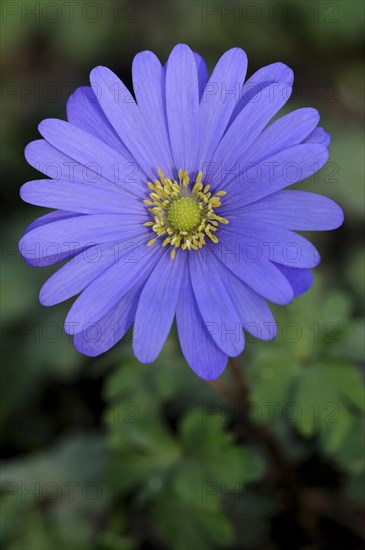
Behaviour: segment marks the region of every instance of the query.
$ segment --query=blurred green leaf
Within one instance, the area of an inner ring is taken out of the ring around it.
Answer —
[[[11,549],[26,548],[33,550],[43,549],[47,550],[51,548],[57,550],[60,546],[84,548],[92,548],[93,521],[109,504],[112,493],[111,488],[106,482],[104,474],[108,456],[104,437],[98,434],[90,435],[76,434],[61,441],[54,447],[42,453],[35,453],[24,459],[14,460],[9,463],[3,461],[1,465],[2,499],[2,523],[1,536],[4,542],[12,538]],[[46,515],[41,511],[45,509],[49,510]]]
[[[175,495],[170,495],[166,492],[163,498],[156,503],[153,514],[159,532],[163,538],[173,550],[185,550],[188,548],[198,548],[202,550],[208,550],[212,548],[222,546],[226,547],[232,545],[234,542],[233,528],[228,520],[220,510],[212,510],[211,507],[195,509],[192,505],[187,506],[181,503]]]

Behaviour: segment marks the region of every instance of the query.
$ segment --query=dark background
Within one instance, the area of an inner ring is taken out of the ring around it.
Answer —
[[[364,79],[362,51],[365,6],[360,0],[287,2],[277,1],[228,2],[183,1],[166,2],[30,2],[2,2],[1,192],[7,205],[3,213],[2,276],[2,370],[1,433],[3,442],[1,536],[6,550],[114,549],[317,548],[360,548],[365,536],[361,515],[364,503],[362,425],[363,311],[363,156]],[[25,162],[22,149],[37,136],[37,123],[48,117],[65,118],[66,99],[77,86],[87,84],[89,71],[99,63],[113,69],[127,84],[131,83],[130,68],[134,54],[144,49],[151,49],[164,61],[177,42],[185,42],[206,58],[210,71],[223,51],[236,45],[248,53],[250,74],[265,64],[282,60],[295,70],[295,88],[286,110],[312,105],[321,111],[321,123],[332,137],[330,162],[317,176],[299,186],[337,199],[345,211],[345,223],[338,231],[309,235],[323,256],[312,290],[284,309],[274,308],[279,324],[279,337],[273,342],[260,342],[250,338],[240,362],[241,378],[236,381],[228,370],[217,382],[209,384],[198,379],[183,361],[174,332],[159,359],[152,365],[140,365],[133,357],[129,337],[104,356],[91,360],[77,353],[61,328],[69,303],[48,309],[38,305],[38,289],[55,268],[34,269],[21,262],[16,245],[26,225],[45,211],[20,203],[19,186],[37,175]]]

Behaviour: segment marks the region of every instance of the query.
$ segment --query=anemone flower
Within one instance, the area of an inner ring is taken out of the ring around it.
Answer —
[[[290,97],[294,74],[284,63],[274,63],[259,70],[246,81],[247,57],[243,50],[233,47],[220,58],[209,79],[204,59],[181,43],[173,49],[164,68],[152,51],[140,52],[135,58],[132,66],[134,97],[110,69],[99,66],[91,71],[91,87],[78,87],[67,103],[67,122],[50,118],[41,122],[38,129],[43,138],[29,144],[24,152],[29,163],[49,178],[25,183],[20,190],[23,201],[55,210],[31,223],[20,242],[21,253],[30,265],[43,266],[66,262],[44,284],[39,294],[42,305],[50,306],[76,296],[65,321],[65,331],[73,335],[75,347],[85,355],[96,356],[113,347],[133,324],[133,350],[140,363],[155,361],[169,333],[175,316],[181,349],[190,367],[203,379],[214,379],[222,373],[229,357],[240,355],[245,346],[245,330],[264,340],[276,337],[276,326],[267,301],[286,305],[312,285],[312,269],[319,263],[319,253],[297,230],[327,230],[339,227],[344,219],[341,208],[324,196],[286,188],[314,174],[327,162],[330,136],[319,126],[319,114],[314,108],[300,108],[268,124]]]

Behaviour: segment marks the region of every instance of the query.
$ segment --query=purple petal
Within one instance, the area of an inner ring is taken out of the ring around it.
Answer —
[[[279,225],[288,229],[308,231],[319,231],[335,229],[342,225],[343,221],[343,211],[335,202],[326,197],[312,193],[296,190],[283,190],[268,196],[258,201],[243,207],[237,215],[240,219],[254,219],[273,224]]]
[[[189,265],[192,285],[197,304],[208,332],[211,336],[219,348],[228,356],[237,356],[244,350],[244,337],[238,313],[222,280],[224,273],[219,262],[213,255],[203,255],[200,250],[189,255]]]
[[[139,109],[149,126],[161,150],[165,152],[171,172],[173,167],[173,163],[168,131],[166,111],[166,93],[165,72],[160,62],[154,53],[150,51],[145,51],[137,54],[133,60],[132,71],[134,92]]]
[[[307,239],[285,228],[256,219],[247,219],[244,217],[240,219],[231,219],[229,224],[220,230],[219,239],[222,243],[228,242],[231,248],[246,246],[254,247],[259,256],[273,262],[300,268],[312,268],[318,265],[320,259],[318,251],[315,248]]]
[[[204,254],[208,254],[212,253],[230,270],[242,281],[259,295],[277,304],[283,305],[291,302],[293,298],[293,291],[287,280],[272,262],[269,261],[262,253],[262,248],[255,243],[241,243],[237,241],[232,246],[232,239],[224,234],[219,237],[219,244],[208,245]]]
[[[123,258],[115,263],[86,288],[82,294],[76,299],[69,312],[65,322],[65,328],[66,332],[73,334],[81,332],[88,324],[97,322],[115,306],[120,300],[132,287],[139,278],[150,273],[158,261],[165,249],[161,247],[149,250],[144,243],[136,248],[134,254],[128,257],[128,262]]]
[[[150,128],[132,96],[121,80],[111,71],[107,67],[98,66],[91,71],[90,80],[92,87],[101,107],[111,124],[126,147],[132,154],[136,162],[142,169],[148,178],[154,178],[157,174],[157,169],[160,167],[165,171],[169,169],[168,158],[165,151],[162,151],[155,139],[154,133]]]
[[[125,334],[133,323],[140,294],[146,277],[142,277],[109,312],[101,318],[98,322],[90,324],[86,329],[74,335],[74,345],[79,352],[91,357],[97,356],[107,351],[115,345]]]
[[[299,269],[292,267],[277,264],[277,268],[282,272],[292,286],[294,294],[294,298],[302,294],[308,290],[311,286],[313,282],[313,276],[312,272],[308,269]]]
[[[223,353],[215,343],[209,334],[199,310],[196,301],[193,291],[189,273],[186,273],[183,279],[176,311],[176,319],[179,339],[183,355],[191,368],[199,377],[205,380],[210,380],[218,378],[225,368],[227,361],[227,355]]]
[[[207,66],[204,59],[196,52],[193,52],[197,68],[198,73],[199,95],[199,99],[201,99],[204,92],[205,87],[208,81],[208,71]]]
[[[43,267],[53,265],[61,262],[76,255],[77,251],[69,251],[62,254],[57,250],[54,255],[51,255],[44,258],[39,256],[35,247],[34,254],[23,259],[27,262],[26,263],[34,267]],[[76,214],[72,212],[65,212],[61,210],[56,210],[38,218],[30,224],[28,226],[24,232],[23,237],[32,230],[52,222],[81,216],[80,214]]]
[[[122,151],[118,153],[99,139],[77,127],[67,122],[55,119],[46,119],[39,124],[39,130],[43,137],[52,145],[76,161],[87,167],[91,165],[97,173],[110,182],[122,188],[131,191],[139,196],[144,196],[145,190],[144,183],[145,177],[138,166],[130,156],[124,155]]]
[[[126,264],[134,255],[136,248],[142,244],[138,242],[123,241],[123,242],[108,243],[101,245],[95,245],[91,247],[79,254],[53,274],[44,284],[40,292],[40,301],[43,305],[48,306],[54,305],[70,298],[81,292],[92,282],[111,266],[123,259]]]
[[[171,259],[169,250],[164,249],[164,253],[149,277],[144,287],[138,304],[134,327],[134,338],[133,349],[138,360],[143,363],[149,363],[155,360],[159,354],[169,333],[174,317],[182,280],[185,274],[186,254],[182,251],[178,251],[175,259]]]
[[[245,83],[242,89],[241,98],[234,110],[230,121],[230,125],[241,111],[253,97],[259,94],[267,87],[273,84],[285,83],[291,87],[293,83],[294,77],[293,71],[286,65],[280,62],[277,62],[261,68],[252,75]]]
[[[70,183],[90,184],[98,187],[121,192],[126,195],[132,194],[130,189],[125,189],[102,176],[99,164],[95,160],[84,165],[78,162],[74,159],[58,150],[45,140],[36,140],[27,145],[25,149],[25,156],[29,164],[47,176],[57,181],[64,180],[72,182]],[[114,170],[118,166],[114,163]],[[118,170],[114,175],[118,176]]]
[[[240,162],[246,151],[273,117],[283,106],[288,101],[291,89],[286,83],[269,85],[261,91],[259,97],[255,96],[240,112],[228,130],[219,144],[216,151],[213,156],[212,161],[213,165],[220,166],[224,165],[226,172],[231,173],[236,164]]]
[[[312,175],[325,165],[328,159],[329,154],[327,148],[321,145],[313,144],[300,144],[272,156],[261,163],[247,166],[240,175],[230,180],[224,187],[228,194],[224,199],[221,214],[226,217],[230,212],[241,208],[246,205],[259,200],[286,187],[304,179]]]
[[[200,105],[200,139],[199,160],[200,166],[204,171],[204,163],[209,162],[219,143],[225,131],[232,113],[239,99],[242,84],[246,75],[247,65],[247,57],[245,52],[239,48],[233,48],[225,53],[219,60],[206,86]]]
[[[241,167],[247,166],[253,163],[260,163],[269,157],[281,151],[302,143],[319,122],[319,114],[315,109],[309,108],[303,108],[292,112],[280,118],[264,129],[261,133],[248,148],[237,161],[235,166],[231,168],[235,171]],[[209,166],[209,171],[206,176],[211,185],[217,185],[231,177],[225,162],[220,165],[213,165]]]
[[[296,110],[281,117],[265,128],[262,132],[247,150],[243,156],[242,161],[247,164],[252,162],[256,163],[261,162],[267,158],[285,149],[301,144],[317,125],[320,117],[318,111],[312,108],[302,108]]]
[[[327,147],[329,146],[331,142],[331,138],[329,134],[321,127],[316,127],[312,132],[304,141],[304,143],[314,143],[321,144]]]
[[[56,210],[46,214],[38,218],[28,225],[25,231],[24,230],[24,235],[37,228],[50,223],[61,220],[76,217],[80,215],[73,212],[68,212],[61,210]]]
[[[103,112],[91,87],[80,87],[69,97],[67,104],[67,119],[71,124],[80,128],[99,139],[117,151],[122,151],[124,155],[129,155],[126,149],[106,117]]]
[[[198,83],[197,68],[193,53],[188,46],[179,43],[172,51],[167,62],[166,77],[166,108],[171,146],[176,169],[187,170],[192,173],[196,168],[196,162],[199,139],[199,127],[198,123],[199,115],[199,90]]]
[[[114,192],[91,185],[70,183],[66,181],[42,180],[36,180],[27,183],[22,186],[20,190],[20,196],[24,201],[34,205],[65,210],[83,214],[117,213],[122,214],[128,217],[130,213],[135,217],[140,219],[141,225],[146,219],[146,211],[141,202],[137,200],[118,192],[117,186]]]
[[[277,333],[277,325],[270,309],[266,301],[234,275],[230,270],[226,269],[224,279],[226,287],[239,314],[243,329],[259,339],[266,340],[270,340],[276,337]]]
[[[132,240],[141,236],[146,233],[146,229],[130,217],[128,220],[117,214],[101,214],[97,215],[80,216],[64,219],[43,225],[25,234],[20,241],[19,246],[20,251],[24,258],[44,259],[58,255],[62,256],[67,253],[67,257],[71,257],[83,249],[97,243],[125,240],[128,239]],[[51,263],[63,261],[59,259]]]

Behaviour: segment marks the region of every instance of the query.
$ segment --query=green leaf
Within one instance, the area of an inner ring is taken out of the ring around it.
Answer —
[[[229,546],[233,544],[234,540],[234,535],[232,525],[225,516],[222,510],[216,509],[214,510],[210,507],[196,509],[193,505],[184,505],[176,496],[165,493],[164,498],[160,499],[154,508],[153,514],[157,528],[163,538],[173,550],[185,550],[188,548],[199,548],[199,550],[209,550],[213,547],[220,546]]]
[[[323,362],[312,365],[303,371],[301,379],[296,392],[296,401],[300,409],[301,414],[296,423],[297,428],[303,436],[309,437],[317,433],[320,435],[321,445],[327,454],[331,455],[341,451],[349,432],[353,430],[353,426],[360,409],[364,407],[364,395],[359,374],[351,364],[345,363],[338,363]]]

